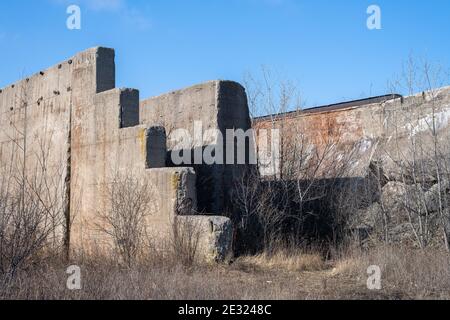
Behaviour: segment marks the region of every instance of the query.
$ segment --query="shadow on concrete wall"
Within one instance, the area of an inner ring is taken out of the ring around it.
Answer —
[[[354,239],[354,235],[356,231],[353,227],[353,221],[358,212],[367,208],[374,202],[380,199],[378,183],[372,178],[356,178],[347,178],[323,179],[315,181],[306,199],[300,202],[297,188],[308,188],[311,181],[261,181],[262,189],[269,189],[273,194],[272,205],[284,215],[273,247],[265,247],[263,226],[259,218],[254,216],[246,223],[251,227],[244,230],[238,228],[238,240],[236,244],[236,250],[238,254],[256,253],[281,248],[297,248],[314,246],[318,249],[328,250],[329,246],[337,247],[347,244],[350,239]]]

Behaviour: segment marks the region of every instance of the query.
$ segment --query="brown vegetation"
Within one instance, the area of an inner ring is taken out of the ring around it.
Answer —
[[[318,254],[284,253],[276,254],[272,256],[242,257],[229,266],[205,266],[197,265],[186,268],[175,260],[153,259],[151,263],[138,264],[130,268],[121,266],[117,262],[92,258],[80,265],[82,270],[82,289],[73,291],[66,289],[67,276],[65,272],[68,264],[52,260],[46,260],[19,272],[13,281],[0,281],[0,299],[187,299],[267,299],[271,300],[282,299],[294,300],[303,299],[448,299],[450,290],[450,257],[445,252],[413,250],[405,248],[384,247],[368,252],[353,251],[326,262]],[[376,264],[382,268],[382,291],[373,291],[367,289],[367,267]]]

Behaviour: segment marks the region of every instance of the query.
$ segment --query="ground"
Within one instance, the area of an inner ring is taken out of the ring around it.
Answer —
[[[87,299],[194,300],[270,300],[373,299],[450,299],[450,259],[447,253],[440,251],[422,251],[405,249],[379,248],[371,252],[356,254],[326,261],[316,254],[294,254],[282,253],[269,257],[263,255],[237,258],[231,265],[205,266],[198,265],[187,267],[179,264],[159,261],[129,268],[106,261],[94,260],[81,264],[82,274],[82,289],[73,291],[67,289],[66,264],[50,262],[46,264],[33,266],[17,275],[13,281],[3,282],[0,287],[0,299]],[[367,267],[378,262],[382,270],[382,290],[369,290],[366,283],[368,278]]]

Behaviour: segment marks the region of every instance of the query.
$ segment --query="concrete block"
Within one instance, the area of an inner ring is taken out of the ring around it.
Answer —
[[[172,229],[174,221],[179,213],[180,208],[180,204],[190,204],[192,209],[195,210],[197,202],[197,194],[195,186],[196,178],[195,171],[191,168],[159,168],[155,169],[149,169],[145,170],[144,174],[152,183],[155,187],[156,193],[155,202],[156,210],[148,217],[147,226],[148,231],[154,240],[157,247],[158,242],[164,244],[169,240],[172,234]]]
[[[190,229],[191,237],[197,237],[196,242],[198,240],[197,254],[199,259],[208,263],[220,263],[229,262],[233,256],[232,252],[233,246],[233,226],[232,222],[229,218],[220,216],[179,216],[177,219],[177,225],[185,229]]]

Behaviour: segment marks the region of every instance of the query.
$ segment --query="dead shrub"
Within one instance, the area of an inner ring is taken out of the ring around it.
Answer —
[[[183,266],[187,267],[191,267],[198,263],[199,253],[199,245],[201,233],[200,231],[200,227],[197,222],[193,219],[186,218],[182,217],[175,217],[172,228],[171,247],[172,252],[174,260],[178,260]]]
[[[154,189],[147,179],[136,178],[132,173],[124,174],[116,173],[113,178],[110,184],[106,186],[105,194],[108,202],[108,209],[104,212],[99,212],[101,223],[97,224],[98,229],[111,238],[115,249],[124,263],[129,267],[145,254],[148,238],[146,219],[155,211],[154,196]]]
[[[47,156],[48,150],[36,156],[36,164],[26,166],[27,162],[22,159],[12,158],[10,162],[0,164],[1,169],[0,176],[0,275],[12,279],[20,269],[26,269],[29,265],[57,252],[63,253],[66,239],[63,232],[67,227],[65,212],[65,191],[63,170],[62,166],[49,168]],[[46,147],[43,143],[40,147],[43,151]]]

